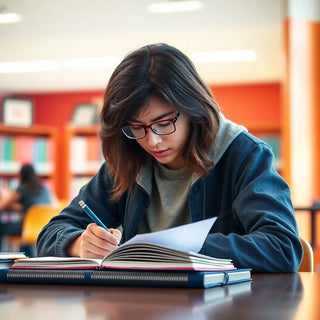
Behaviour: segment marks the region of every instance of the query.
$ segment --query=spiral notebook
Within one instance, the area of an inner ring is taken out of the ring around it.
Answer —
[[[7,283],[36,284],[52,284],[75,285],[91,285],[114,286],[135,286],[146,287],[199,288],[208,288],[216,286],[227,285],[251,280],[251,273],[250,269],[239,269],[227,271],[168,271],[129,270],[104,270],[60,269],[55,270],[45,269],[4,269],[0,271],[0,282]]]

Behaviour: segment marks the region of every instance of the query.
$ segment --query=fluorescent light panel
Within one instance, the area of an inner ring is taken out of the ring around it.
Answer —
[[[64,67],[68,70],[73,70],[94,69],[99,69],[112,68],[116,66],[120,63],[122,58],[117,56],[111,56],[107,57],[98,57],[84,58],[70,59],[65,61],[64,63]]]
[[[35,72],[54,71],[58,69],[58,62],[57,62],[53,60],[40,60],[38,61],[26,61],[8,62],[4,62],[0,63],[0,73],[16,73]]]
[[[199,10],[203,8],[203,3],[200,1],[167,1],[165,2],[153,3],[148,5],[148,10],[152,13],[169,13],[176,12],[191,11],[195,11]]]
[[[17,23],[22,21],[22,16],[16,13],[3,13],[1,14],[0,15],[0,24],[6,24],[13,23]]]
[[[192,54],[191,59],[196,63],[220,63],[231,62],[254,61],[257,59],[257,53],[252,50],[226,50],[224,51],[203,51]],[[33,72],[56,71],[59,67],[59,63],[54,60],[40,60],[38,61],[28,61],[6,62],[0,63],[0,73],[18,73]],[[109,57],[96,57],[72,59],[66,60],[63,64],[64,68],[68,70],[80,70],[99,69],[114,68],[121,62],[122,58],[117,56],[111,56]]]
[[[54,71],[58,70],[60,66],[58,62],[54,60],[40,60],[36,61],[27,61],[5,62],[0,63],[0,73],[18,73],[33,72]],[[123,57],[115,56],[108,56],[106,57],[101,57],[81,58],[69,59],[64,62],[63,65],[66,70],[79,70],[100,69],[115,68],[121,61]]]
[[[220,51],[206,51],[198,52],[194,53],[191,57],[194,62],[199,63],[215,63],[232,62],[255,61],[257,58],[257,54],[255,51],[251,50],[224,50]]]

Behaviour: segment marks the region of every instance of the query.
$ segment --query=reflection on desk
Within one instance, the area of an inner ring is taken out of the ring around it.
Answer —
[[[304,273],[292,274],[253,274],[253,281],[208,289],[183,289],[86,286],[0,284],[0,319],[59,319],[115,319],[119,320],[126,319],[181,319],[185,320],[194,319],[279,319],[283,320],[296,319],[320,319],[320,313],[318,305],[320,294],[320,273]]]

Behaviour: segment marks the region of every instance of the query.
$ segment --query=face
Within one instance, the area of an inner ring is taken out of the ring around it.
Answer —
[[[175,123],[176,131],[168,135],[158,135],[149,128],[148,127],[146,137],[136,140],[144,150],[156,159],[160,163],[167,166],[170,169],[179,169],[185,167],[185,161],[182,155],[188,138],[190,127],[188,119],[181,114],[180,115]],[[174,118],[178,113],[177,109],[168,103],[158,98],[152,98],[148,104],[143,108],[136,119],[132,119],[129,123],[131,125],[149,125],[155,122]]]

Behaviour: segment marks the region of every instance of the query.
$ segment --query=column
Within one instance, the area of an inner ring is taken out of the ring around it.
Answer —
[[[293,201],[295,205],[310,205],[315,198],[320,198],[320,0],[288,0],[288,16],[285,22],[285,42],[286,46],[287,68],[285,88],[284,106],[284,146],[285,178],[289,183],[291,188]]]

